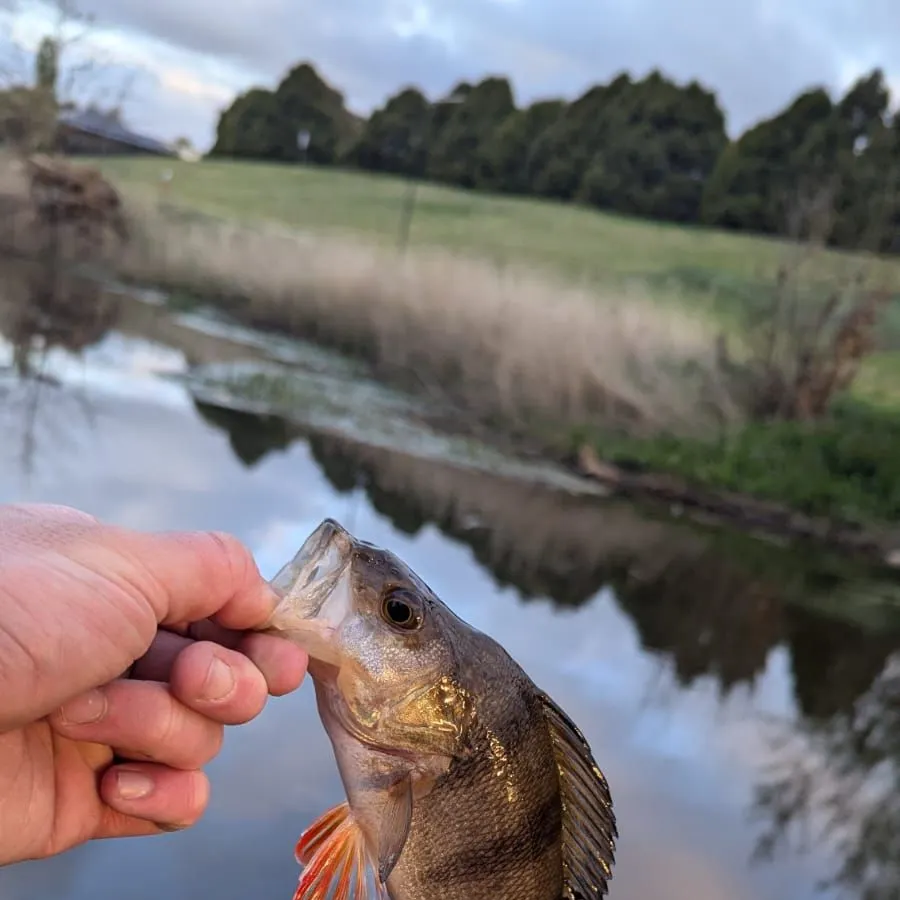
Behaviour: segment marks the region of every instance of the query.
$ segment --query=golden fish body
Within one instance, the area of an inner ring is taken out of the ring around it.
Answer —
[[[608,785],[580,731],[496,641],[459,619],[396,555],[358,540],[331,519],[324,521],[271,583],[282,599],[267,628],[296,641],[308,651],[319,712],[333,747],[348,801],[325,814],[304,833],[296,848],[304,867],[294,900],[361,900],[573,900],[605,897],[614,859],[616,826]]]

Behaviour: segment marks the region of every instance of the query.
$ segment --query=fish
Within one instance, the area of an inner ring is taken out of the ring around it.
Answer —
[[[329,738],[346,798],[302,831],[294,852],[302,868],[293,900],[569,900],[605,898],[614,865],[618,834],[610,787],[581,731],[497,641],[462,620],[397,555],[352,535],[336,519],[326,517],[270,583],[279,600],[263,630],[295,642],[307,651],[319,717]]]

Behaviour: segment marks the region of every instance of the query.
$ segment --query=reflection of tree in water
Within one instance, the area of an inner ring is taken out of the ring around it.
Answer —
[[[864,695],[882,672],[890,654],[900,647],[900,640],[895,633],[882,634],[868,632],[800,608],[793,608],[787,620],[787,639],[791,654],[791,667],[794,678],[795,695],[801,711],[806,718],[820,721],[850,711],[858,698]]]
[[[740,683],[752,683],[764,671],[770,652],[782,638],[784,609],[778,587],[763,577],[755,578],[714,545],[698,554],[670,559],[647,579],[622,579],[616,584],[619,603],[636,624],[644,648],[670,656],[679,682],[688,686],[697,678],[713,676],[724,693]]]
[[[835,862],[826,885],[841,888],[857,900],[894,900],[900,896],[900,654],[894,654],[865,692],[855,697],[849,707],[825,720],[805,719],[799,732],[794,724],[774,732],[772,761],[756,789],[754,812],[768,824],[757,846],[757,858],[770,859],[780,847],[805,851],[813,847],[826,848]]]
[[[343,493],[362,485],[374,510],[387,517],[398,530],[412,537],[427,524],[434,524],[443,534],[469,547],[478,562],[490,573],[500,588],[514,587],[523,598],[549,597],[560,606],[580,606],[609,581],[611,561],[592,555],[598,564],[592,566],[570,546],[545,534],[541,553],[530,554],[531,540],[510,540],[485,518],[483,505],[471,502],[476,498],[485,500],[484,491],[493,489],[495,495],[512,485],[484,475],[369,448],[333,437],[311,436],[309,440],[312,454],[335,489]],[[559,513],[559,495],[547,489],[529,490],[529,485],[512,486],[514,502],[506,505],[511,513],[528,515],[526,505],[540,495]],[[420,480],[428,484],[429,491],[415,490]],[[576,498],[567,498],[572,507],[585,505]],[[546,527],[552,528],[552,522],[543,517]],[[540,525],[538,516],[530,519]]]
[[[59,451],[70,423],[71,407],[90,421],[91,411],[86,398],[64,388],[46,373],[48,354],[57,347],[76,354],[97,342],[114,326],[118,310],[117,300],[103,291],[96,281],[77,276],[47,260],[6,260],[0,261],[0,332],[12,347],[12,378],[0,388],[4,419],[4,446],[12,448],[15,430],[21,429],[19,460],[24,475],[32,474],[39,441],[39,426],[43,426],[43,438]]]
[[[0,298],[0,332],[14,346],[14,364],[19,376],[28,377],[48,352],[57,346],[76,354],[96,343],[114,326],[119,310],[117,299],[105,293],[96,281],[77,276],[50,261],[5,260],[2,264],[2,294]]]
[[[755,793],[753,814],[764,823],[755,854],[757,860],[771,859],[778,848],[805,850],[813,843],[828,849],[836,868],[829,885],[844,888],[857,900],[896,900],[900,895],[900,630],[870,631],[849,620],[835,620],[785,599],[776,580],[752,577],[715,551],[693,560],[669,561],[660,576],[635,588],[621,582],[616,584],[619,601],[635,623],[644,647],[670,658],[679,681],[686,685],[701,677],[714,677],[723,693],[738,683],[751,683],[763,671],[772,648],[784,645],[789,652],[799,719],[781,722],[772,733],[772,764],[763,766]]]
[[[752,683],[765,668],[771,649],[783,645],[789,652],[799,717],[773,726],[770,764],[763,766],[755,792],[753,815],[764,823],[754,856],[757,861],[770,860],[778,849],[808,849],[809,845],[797,836],[808,835],[835,860],[835,873],[828,885],[845,888],[855,900],[896,900],[900,895],[900,639],[898,627],[883,632],[869,630],[849,619],[837,620],[798,604],[779,581],[763,574],[754,579],[717,551],[705,553],[699,559],[668,562],[660,576],[635,588],[618,582],[616,595],[637,626],[644,647],[671,658],[678,681],[686,685],[701,677],[714,677],[723,693],[739,683]]]
[[[228,409],[204,403],[195,399],[194,404],[195,408],[204,421],[224,431],[228,436],[230,445],[235,455],[246,467],[251,468],[274,450],[284,450],[297,438],[296,430],[282,418],[277,416],[261,416]]]
[[[840,883],[859,892],[858,900],[900,898],[900,789],[895,761],[900,750],[900,675],[885,670],[886,659],[900,650],[900,627],[876,631],[851,618],[832,619],[815,609],[825,599],[852,609],[854,600],[840,595],[849,583],[868,589],[857,570],[827,556],[811,560],[748,540],[649,520],[627,504],[602,503],[320,434],[308,438],[312,454],[338,493],[349,493],[362,485],[373,507],[407,535],[432,522],[447,536],[471,548],[477,560],[503,585],[513,585],[523,598],[545,597],[560,605],[578,606],[593,597],[603,585],[612,585],[618,603],[634,624],[643,648],[671,662],[680,684],[689,685],[699,678],[715,678],[723,695],[738,684],[754,684],[777,646],[789,652],[800,722],[786,722],[772,756],[778,764],[762,773],[754,811],[765,819],[759,855],[775,850],[804,820],[830,820]],[[265,441],[254,417],[220,419],[221,427],[257,429],[259,454]],[[291,426],[271,429],[270,444],[281,447],[290,440]]]

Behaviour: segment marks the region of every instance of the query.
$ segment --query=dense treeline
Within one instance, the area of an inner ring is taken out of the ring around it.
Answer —
[[[518,108],[509,80],[493,76],[476,84],[460,83],[445,97],[433,103],[414,87],[404,88],[364,121],[347,111],[342,93],[328,85],[307,62],[290,70],[274,91],[255,88],[241,95],[222,113],[211,155],[352,166],[368,170],[415,176],[466,188],[539,196],[590,204],[609,211],[676,222],[702,224],[739,230],[800,236],[815,225],[834,245],[900,251],[900,113],[891,115],[889,91],[879,68],[859,80],[836,101],[821,87],[805,91],[782,112],[755,125],[734,141],[727,138],[724,114],[714,93],[696,82],[680,86],[656,71],[637,81],[623,73],[608,84],[595,86],[572,102],[554,98]],[[297,142],[299,132],[308,131],[309,143],[305,149]]]

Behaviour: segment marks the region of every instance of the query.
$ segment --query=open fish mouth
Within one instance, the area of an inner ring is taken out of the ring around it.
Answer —
[[[337,665],[341,662],[333,639],[335,631],[346,615],[352,603],[350,580],[350,564],[353,547],[352,536],[338,523],[328,517],[311,533],[294,557],[270,580],[270,585],[280,600],[263,630],[281,636],[301,646],[313,659]]]

